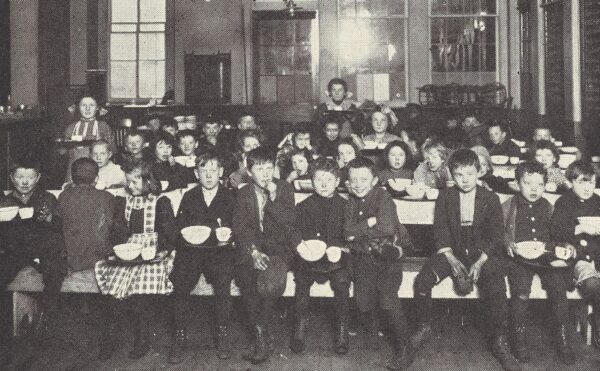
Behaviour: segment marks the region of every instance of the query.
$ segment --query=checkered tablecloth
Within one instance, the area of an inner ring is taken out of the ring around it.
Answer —
[[[172,270],[175,252],[174,251],[161,262],[128,266],[124,265],[115,265],[103,260],[96,263],[95,268],[95,275],[101,294],[110,295],[118,299],[124,299],[132,295],[143,294],[170,294],[173,290],[173,285],[169,279],[169,275]]]

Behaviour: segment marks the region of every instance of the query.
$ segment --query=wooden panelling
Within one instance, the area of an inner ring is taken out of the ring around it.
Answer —
[[[549,5],[545,6],[546,20],[546,72],[545,76],[546,98],[546,108],[549,115],[563,118],[565,114],[564,55],[563,30],[564,17],[563,16],[563,2],[554,2]]]
[[[581,37],[582,51],[582,97],[584,133],[588,139],[587,148],[595,155],[600,154],[600,59],[600,3],[596,0],[582,0],[582,17],[581,21],[582,31]]]

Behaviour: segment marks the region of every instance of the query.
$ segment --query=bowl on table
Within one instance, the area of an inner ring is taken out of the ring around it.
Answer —
[[[230,240],[232,235],[232,231],[231,228],[227,227],[220,227],[215,229],[215,233],[217,238],[220,242],[226,242]]]
[[[516,246],[515,253],[524,258],[529,260],[533,260],[538,258],[544,254],[545,250],[545,243],[540,241],[524,241],[515,244]]]
[[[578,148],[574,146],[566,146],[564,147],[560,147],[559,150],[564,153],[572,154],[576,154],[578,152]]]
[[[212,231],[210,227],[206,226],[188,226],[190,227],[183,228],[180,232],[184,239],[184,240],[193,245],[199,245],[205,242],[209,237]]]
[[[553,144],[557,147],[561,147],[563,146],[563,142],[561,141],[554,141]]]
[[[520,163],[520,158],[517,156],[511,156],[509,160],[511,165],[516,165]]]
[[[161,186],[161,190],[164,191],[168,188],[169,184],[169,181],[160,181]]]
[[[438,198],[439,194],[439,190],[435,188],[428,188],[425,193],[428,200],[435,200]]]
[[[575,154],[567,153],[563,153],[565,154],[560,154],[559,157],[558,164],[561,169],[566,169],[569,165],[575,161],[576,161],[576,156]]]
[[[300,242],[297,247],[297,251],[302,259],[311,262],[315,262],[319,260],[326,254],[327,246],[325,242],[318,240],[308,240]]]
[[[128,261],[136,259],[140,255],[142,251],[143,245],[135,243],[123,243],[125,244],[120,244],[113,247],[113,250],[118,258],[122,260]]]
[[[379,148],[377,142],[373,141],[364,141],[364,149],[367,150],[371,150]]]
[[[408,194],[411,198],[418,199],[422,199],[425,195],[427,188],[425,185],[421,184],[411,184],[406,187],[406,190]]]
[[[394,179],[388,179],[388,183],[392,189],[398,192],[400,192],[405,191],[407,186],[411,185],[412,181],[411,179],[407,179],[398,178]]]
[[[8,207],[4,207],[0,208],[0,222],[10,221],[16,217],[16,216],[19,212],[19,207],[17,206],[12,206]]]
[[[510,158],[508,157],[510,156],[502,155],[493,155],[492,157],[491,155],[491,160],[494,165],[504,165],[508,163]]]
[[[141,255],[143,260],[148,261],[146,260],[151,260],[155,258],[157,250],[155,246],[151,247],[146,247],[141,249]]]
[[[341,258],[342,251],[340,247],[335,246],[331,246],[326,249],[326,251],[327,259],[332,263],[337,263]]]

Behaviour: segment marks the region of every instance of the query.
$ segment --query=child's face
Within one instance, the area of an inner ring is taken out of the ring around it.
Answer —
[[[93,98],[89,97],[85,97],[80,101],[79,105],[79,109],[81,117],[85,119],[91,119],[95,117],[96,115],[97,108],[97,104],[95,100]]]
[[[189,156],[193,155],[195,151],[198,146],[198,142],[196,140],[193,136],[186,136],[179,139],[179,147],[183,154],[187,156]]]
[[[454,129],[458,127],[458,121],[455,119],[450,119],[446,121],[446,127],[449,129]]]
[[[478,155],[479,162],[480,166],[480,170],[478,176],[480,178],[487,174],[490,169],[489,168],[488,162],[484,156],[480,155]]]
[[[238,129],[242,131],[249,130],[253,130],[257,129],[257,126],[254,117],[250,116],[244,116],[239,120],[238,125]]]
[[[125,144],[127,152],[131,154],[137,154],[141,153],[144,147],[145,142],[143,137],[142,137],[138,135],[134,136],[128,136]]]
[[[346,165],[352,160],[356,157],[356,153],[354,149],[351,145],[347,144],[342,144],[338,146],[338,155],[342,162],[343,162],[344,166]]]
[[[217,161],[210,161],[201,166],[199,164],[196,169],[196,174],[199,180],[199,182],[204,189],[210,190],[218,186],[220,177],[223,175],[223,169]]]
[[[472,116],[469,116],[465,118],[462,124],[463,128],[469,129],[480,125],[480,124],[476,117]]]
[[[349,191],[356,196],[360,198],[364,197],[375,187],[378,182],[378,178],[374,175],[370,169],[365,167],[366,168],[350,168],[348,176],[349,184]]]
[[[112,158],[112,153],[106,145],[96,145],[92,148],[91,155],[92,159],[97,163],[99,168],[101,168],[105,166],[109,163],[111,156]]]
[[[248,172],[254,183],[261,188],[267,189],[268,185],[273,181],[274,173],[274,166],[273,162],[264,162],[266,163],[254,164]]]
[[[462,166],[457,168],[453,170],[452,175],[454,181],[460,190],[464,192],[469,192],[476,188],[478,177],[478,171],[475,166],[469,165],[471,166]]]
[[[526,173],[520,178],[519,185],[520,193],[524,198],[530,202],[534,202],[540,199],[544,192],[545,188],[544,175],[537,173]]]
[[[327,138],[330,141],[335,141],[338,137],[340,132],[339,125],[336,123],[327,123],[324,130]]]
[[[552,140],[552,136],[550,130],[548,129],[542,128],[544,129],[537,129],[534,131],[533,138],[534,141],[546,140],[550,141]]]
[[[243,153],[246,153],[260,146],[260,143],[258,139],[254,137],[245,137],[243,141],[242,149]]]
[[[155,154],[157,159],[162,162],[168,161],[172,154],[172,147],[171,145],[164,142],[165,141],[161,141],[156,144],[155,149]]]
[[[553,152],[549,149],[538,149],[535,154],[535,160],[540,163],[544,166],[544,169],[548,169],[554,166],[556,159]]]
[[[176,136],[178,129],[177,131],[177,127],[173,126],[164,126],[163,125],[162,130],[168,133],[173,136]]]
[[[39,181],[40,177],[40,173],[35,169],[17,168],[11,176],[11,180],[14,187],[20,194],[28,194],[32,192],[35,188]]]
[[[346,92],[343,85],[341,84],[333,84],[330,91],[329,92],[331,97],[334,101],[341,102],[345,97]]]
[[[148,121],[148,127],[152,129],[151,130],[156,132],[157,131],[159,130],[161,122],[160,119],[156,118],[154,118]]]
[[[424,159],[430,171],[434,172],[439,170],[443,165],[444,161],[443,159],[437,150],[428,150],[424,155]]]
[[[307,148],[310,144],[310,133],[297,133],[299,134],[295,135],[294,142],[295,147],[301,149]]]
[[[380,112],[375,112],[372,117],[371,121],[373,129],[374,129],[375,133],[380,134],[385,133],[387,129],[388,125],[388,120],[386,115]]]
[[[406,154],[402,148],[398,146],[395,146],[390,149],[388,156],[388,161],[390,168],[396,170],[400,169],[405,165],[406,161]]]
[[[130,173],[126,173],[127,187],[128,192],[133,196],[138,196],[142,194],[143,190],[143,181],[141,173],[141,170],[137,169],[133,169]]]
[[[340,181],[338,177],[328,171],[318,170],[314,173],[312,181],[315,192],[320,196],[326,198],[332,197]]]
[[[581,199],[586,200],[592,197],[594,193],[595,186],[596,182],[596,177],[594,174],[590,180],[586,180],[586,178],[584,175],[580,175],[578,178],[572,181],[572,187],[575,194]]]
[[[205,123],[203,126],[202,130],[206,137],[216,137],[219,133],[221,129],[221,125],[218,123]]]
[[[506,133],[501,130],[499,126],[494,126],[489,128],[489,135],[490,139],[493,144],[497,145],[501,144],[505,140],[506,134]]]
[[[293,169],[299,176],[304,175],[307,173],[308,169],[309,166],[308,161],[304,155],[302,154],[297,154],[293,156],[292,156],[291,160]]]

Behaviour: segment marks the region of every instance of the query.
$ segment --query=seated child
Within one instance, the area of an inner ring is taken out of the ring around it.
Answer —
[[[394,346],[394,355],[386,364],[387,368],[393,370],[405,369],[410,363],[407,354],[407,342],[408,329],[398,292],[403,277],[402,264],[403,249],[412,248],[412,243],[404,226],[400,225],[395,204],[388,192],[378,186],[378,180],[375,174],[374,163],[368,159],[358,157],[348,164],[349,189],[350,197],[344,213],[344,235],[352,255],[354,282],[354,293],[361,317],[367,319],[369,336],[373,336],[372,323],[378,310],[381,310],[390,329]]]
[[[448,150],[440,141],[428,139],[422,146],[421,150],[424,160],[417,166],[413,176],[414,183],[423,184],[429,187],[441,189],[446,187],[451,178],[446,162],[448,158]]]
[[[278,145],[280,149],[277,153],[276,162],[279,172],[280,179],[287,177],[291,171],[290,154],[298,149],[305,149],[310,152],[312,158],[316,157],[316,151],[311,144],[311,135],[309,127],[306,125],[300,125],[292,133],[287,135]]]
[[[469,144],[469,140],[467,135],[458,121],[455,115],[452,114],[447,116],[441,129],[434,131],[433,135],[443,142],[446,147],[450,149],[455,150],[462,148]]]
[[[533,141],[535,142],[543,140],[554,142],[554,138],[553,137],[550,129],[546,127],[537,127],[539,128],[535,128],[532,137]]]
[[[567,179],[572,183],[572,190],[559,198],[556,202],[551,221],[551,237],[553,241],[565,242],[575,247],[577,262],[574,269],[576,285],[583,296],[593,304],[594,310],[591,321],[593,332],[593,344],[596,348],[600,348],[600,273],[596,267],[600,267],[600,224],[594,224],[578,223],[578,217],[600,217],[600,197],[594,193],[596,178],[594,168],[591,163],[582,161],[575,161],[568,168],[566,174]]]
[[[490,155],[502,155],[512,157],[520,157],[520,149],[510,138],[508,134],[508,127],[506,123],[501,121],[492,121],[489,125],[488,131],[491,146],[489,148]]]
[[[289,174],[286,180],[289,183],[293,183],[294,180],[304,180],[311,179],[311,172],[310,166],[312,162],[312,157],[310,151],[306,149],[297,149],[290,153],[290,159],[292,171]]]
[[[378,177],[381,184],[385,186],[389,184],[387,180],[394,179],[413,179],[413,174],[414,162],[412,154],[407,144],[399,140],[391,142],[387,145],[384,151],[384,158],[386,162],[386,167],[378,173]]]
[[[471,150],[476,153],[479,159],[480,167],[480,171],[478,175],[478,185],[496,193],[509,194],[514,192],[509,186],[509,180],[493,174],[494,170],[490,155],[486,148],[482,146],[473,146]]]
[[[450,157],[449,166],[455,185],[440,192],[435,204],[434,229],[437,251],[425,263],[414,282],[415,302],[420,311],[418,331],[411,337],[411,344],[416,352],[431,336],[432,304],[431,289],[448,276],[453,277],[458,294],[467,295],[473,288],[473,283],[477,283],[486,306],[486,311],[493,330],[492,353],[506,370],[521,370],[518,361],[511,355],[507,337],[507,317],[506,289],[501,258],[504,248],[502,209],[498,196],[494,193],[477,185],[480,164],[477,156],[473,151],[466,149],[459,149]]]
[[[488,135],[488,126],[480,122],[477,113],[473,110],[469,110],[465,115],[464,119],[462,123],[462,127],[467,136],[469,146],[482,145],[485,147],[488,147],[489,136]]]
[[[140,160],[144,159],[148,159],[151,157],[148,152],[146,139],[145,134],[138,130],[130,130],[125,136],[124,152],[115,154],[113,159],[116,164],[122,166],[127,159],[136,159]]]
[[[372,114],[371,121],[372,126],[374,133],[367,135],[358,143],[359,149],[369,149],[369,144],[372,145],[387,144],[393,141],[400,140],[398,136],[388,133],[387,130],[389,125],[389,121],[388,116],[382,112],[377,111]]]
[[[108,143],[104,140],[98,140],[90,148],[90,158],[99,166],[98,178],[95,184],[98,189],[107,189],[124,187],[126,182],[125,175],[120,166],[113,163],[111,159],[113,154]]]
[[[166,133],[170,134],[174,140],[176,136],[178,131],[178,123],[173,118],[169,117],[165,117],[164,121],[162,122],[161,123],[160,131]]]
[[[343,139],[338,145],[337,149],[338,153],[337,158],[338,167],[340,168],[340,182],[345,188],[345,184],[348,178],[348,171],[347,167],[350,161],[351,161],[357,157],[357,153],[358,151],[351,139]]]
[[[293,247],[291,241],[294,235],[296,217],[293,188],[287,182],[274,179],[275,163],[274,158],[267,149],[260,147],[249,152],[247,156],[247,168],[252,180],[250,184],[238,190],[233,219],[233,230],[241,255],[241,263],[236,266],[236,282],[239,286],[254,334],[253,338],[254,342],[251,353],[243,356],[253,364],[262,363],[268,359],[272,351],[272,345],[269,341],[269,332],[268,325],[271,320],[274,305],[285,289],[288,268],[291,262]]]
[[[170,134],[164,133],[159,133],[156,137],[151,147],[153,151],[154,159],[152,163],[152,171],[155,178],[160,182],[168,182],[165,188],[164,185],[162,191],[170,191],[181,188],[185,188],[187,184],[185,177],[185,168],[176,162],[172,154],[173,149],[175,146],[175,140]]]
[[[204,152],[208,150],[217,148],[218,144],[220,145],[221,143],[219,135],[223,127],[221,123],[217,121],[204,121],[202,127],[203,137],[199,140],[198,153]]]
[[[203,273],[207,282],[213,285],[215,296],[215,333],[217,341],[217,354],[219,359],[228,359],[231,355],[231,341],[228,327],[230,323],[231,303],[230,292],[234,262],[236,257],[232,250],[226,247],[219,249],[202,249],[188,243],[180,236],[177,242],[177,252],[170,278],[174,286],[174,342],[170,351],[168,361],[172,364],[177,364],[182,362],[187,351],[186,318],[192,307],[190,294]],[[219,157],[215,151],[206,151],[198,156],[196,170],[200,185],[186,192],[183,196],[177,216],[177,230],[196,225],[208,226],[215,231],[203,245],[217,247],[221,240],[229,240],[220,234],[218,227],[231,228],[234,204],[233,194],[219,183],[223,170],[223,166]],[[231,229],[229,229],[229,239],[231,236]]]
[[[566,294],[569,280],[568,271],[551,269],[537,268],[509,258],[506,267],[511,293],[511,308],[514,330],[514,341],[513,346],[514,356],[522,363],[528,362],[531,358],[531,353],[526,340],[527,335],[526,326],[527,309],[533,276],[537,274],[540,278],[543,287],[547,293],[557,326],[553,330],[559,357],[564,364],[571,365],[575,363],[575,356],[570,344],[571,335],[569,309]],[[503,204],[505,227],[505,242],[509,256],[514,256],[515,244],[524,241],[543,241],[546,245],[546,249],[552,251],[556,245],[552,240],[551,229],[552,204],[542,196],[544,192],[548,174],[539,162],[529,161],[518,165],[516,175],[520,190],[519,194],[508,199]]]
[[[231,136],[228,141],[229,143],[228,150],[231,152],[236,152],[240,138],[244,131],[253,131],[259,134],[259,138],[261,143],[265,143],[265,136],[262,126],[258,125],[253,115],[247,114],[243,114],[239,119],[237,123],[236,130],[231,131],[236,135]]]
[[[334,292],[334,301],[336,325],[334,349],[337,354],[346,354],[349,348],[348,327],[348,313],[349,287],[351,280],[350,272],[347,266],[349,260],[346,251],[342,251],[340,259],[329,258],[327,254],[317,262],[310,262],[303,260],[297,253],[294,264],[294,275],[296,287],[295,298],[296,296],[295,311],[296,315],[294,331],[290,345],[291,350],[295,353],[303,352],[305,346],[307,326],[309,319],[310,288],[314,282],[324,282],[329,281]],[[335,161],[331,159],[322,158],[315,161],[312,179],[315,193],[297,205],[298,215],[298,223],[297,230],[299,235],[295,241],[318,240],[324,241],[328,247],[343,248],[345,244],[343,227],[345,206],[347,201],[336,193],[336,189],[339,184],[339,170]]]
[[[322,135],[321,139],[318,143],[318,154],[322,156],[334,158],[337,156],[337,147],[341,139],[339,135],[340,131],[340,122],[336,120],[327,120],[323,126],[323,131],[324,135]]]
[[[318,123],[328,111],[353,111],[357,109],[357,103],[351,99],[351,93],[348,92],[348,86],[346,81],[340,78],[333,78],[328,82],[327,95],[325,102],[320,104],[317,108],[316,113],[316,120]],[[343,138],[349,138],[354,132],[351,123],[346,119],[341,126],[340,137]]]
[[[247,130],[242,132],[238,142],[239,152],[237,153],[238,163],[238,169],[230,174],[228,178],[230,186],[233,188],[239,188],[240,185],[249,183],[252,179],[248,173],[246,165],[246,157],[248,152],[261,146],[260,136],[258,132],[253,130]]]
[[[197,179],[195,175],[196,153],[199,145],[195,135],[194,131],[185,129],[187,130],[182,130],[177,133],[177,137],[180,156],[175,157],[175,161],[182,166],[181,172],[186,184],[191,183],[196,183]]]
[[[543,165],[543,166],[547,173],[547,179],[546,190],[550,192],[557,192],[555,191],[564,192],[570,188],[570,184],[565,176],[557,165],[559,158],[559,152],[552,142],[545,140],[541,140],[533,143],[530,149],[531,159]]]

